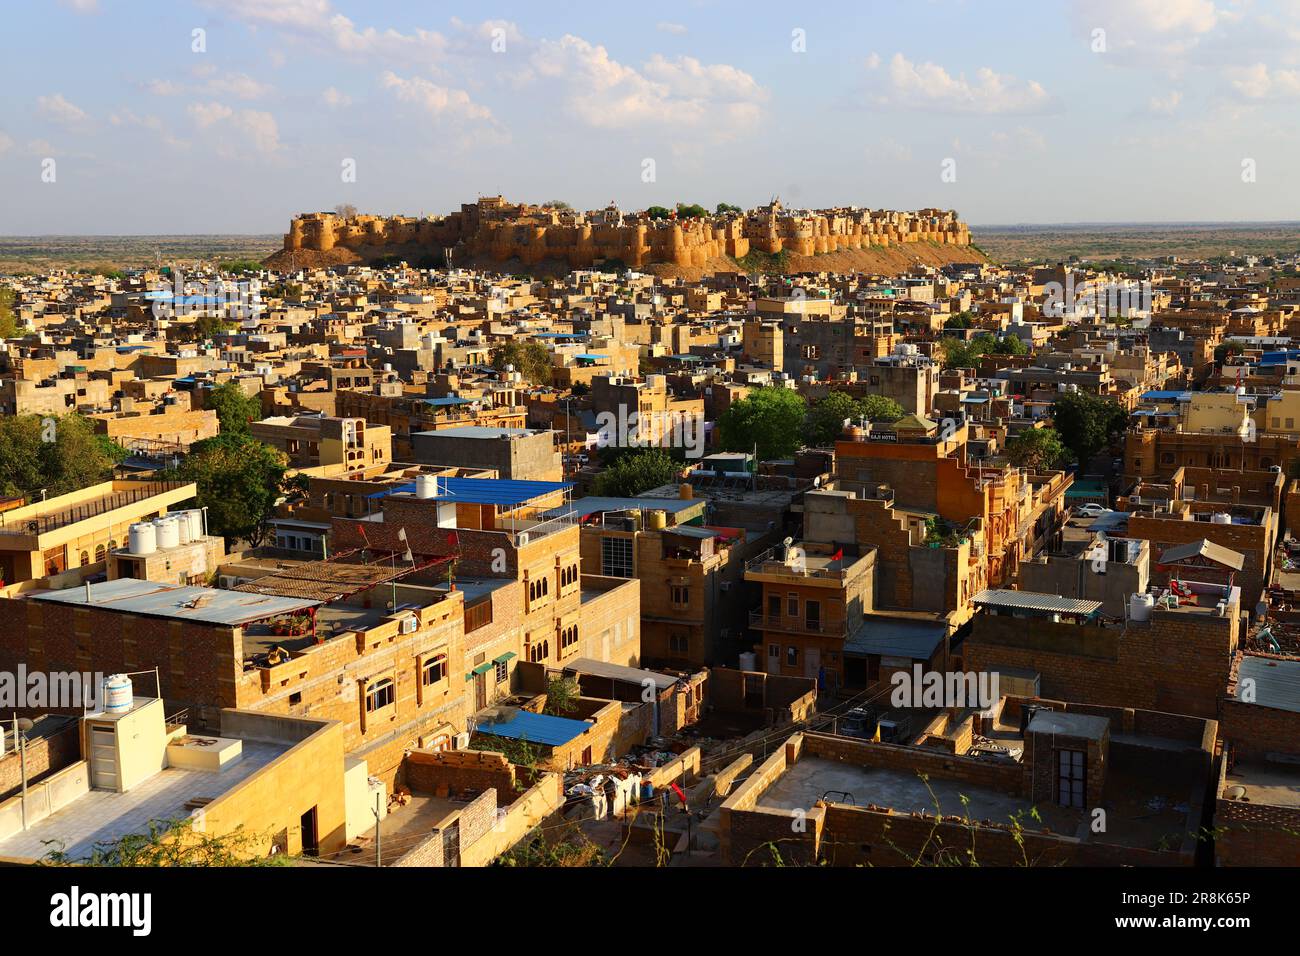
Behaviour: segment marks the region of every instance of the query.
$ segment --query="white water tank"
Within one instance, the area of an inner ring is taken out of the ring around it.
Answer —
[[[104,713],[119,714],[127,712],[131,709],[133,701],[133,685],[130,677],[124,674],[109,675],[104,681],[103,687],[104,699]]]
[[[753,652],[743,652],[739,654],[739,666],[742,671],[757,671],[757,655]]]
[[[421,474],[416,477],[416,498],[427,499],[436,497],[437,493],[437,476]]]
[[[148,522],[133,523],[129,528],[128,547],[131,555],[148,555],[154,553],[157,549],[156,531],[154,525]]]
[[[1230,513],[1219,512],[1215,512],[1211,518],[1211,524],[1231,524],[1232,522]]]
[[[178,547],[180,543],[180,537],[178,523],[174,518],[162,517],[154,520],[158,548],[163,550]]]
[[[183,513],[188,521],[190,529],[190,537],[192,541],[200,540],[204,535],[204,528],[203,513],[201,509],[191,509]]]
[[[1134,593],[1130,599],[1129,616],[1132,621],[1143,622],[1150,620],[1155,601],[1154,595],[1145,593]]]
[[[175,525],[177,531],[179,543],[183,545],[191,542],[192,536],[190,530],[190,523],[188,517],[184,512],[168,514],[165,519],[172,521]]]

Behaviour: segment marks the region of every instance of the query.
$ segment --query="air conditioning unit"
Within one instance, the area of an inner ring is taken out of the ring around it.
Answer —
[[[401,618],[400,633],[405,634],[413,633],[418,630],[419,624],[418,618],[414,615],[409,615]]]
[[[1129,499],[1131,504],[1142,504],[1140,495],[1131,495]]]
[[[470,739],[470,734],[467,732],[463,732],[456,735],[455,740],[455,749],[466,749],[469,747]]]

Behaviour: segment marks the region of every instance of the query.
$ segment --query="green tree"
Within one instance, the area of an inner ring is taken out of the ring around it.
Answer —
[[[593,485],[594,495],[611,497],[632,497],[664,484],[674,482],[683,467],[662,449],[650,448],[621,456],[597,475]]]
[[[978,368],[980,357],[989,354],[1016,355],[1026,354],[1028,350],[1019,336],[1007,335],[1000,339],[987,332],[981,332],[968,339],[962,339],[955,336],[946,336],[940,339],[939,348],[942,354],[942,364],[944,368]]]
[[[1217,346],[1214,351],[1214,361],[1220,365],[1230,356],[1238,356],[1244,353],[1245,348],[1244,343],[1239,340],[1231,339]]]
[[[205,407],[216,411],[219,420],[221,434],[242,434],[249,432],[249,423],[261,419],[261,404],[257,397],[247,395],[236,381],[227,381],[212,388],[205,397]]]
[[[996,341],[990,350],[992,354],[1009,355],[1023,355],[1028,353],[1028,348],[1020,337],[1013,335],[1007,335]]]
[[[904,411],[901,405],[892,399],[881,395],[870,394],[864,396],[858,401],[861,411],[861,416],[867,418],[871,422],[881,421],[886,422],[893,422],[903,417]]]
[[[1054,428],[1077,462],[1084,465],[1103,448],[1122,435],[1127,426],[1127,414],[1117,402],[1088,393],[1073,392],[1060,395],[1053,404],[1051,417]]]
[[[1050,470],[1055,467],[1068,456],[1068,452],[1058,433],[1053,428],[1032,428],[1024,431],[1007,442],[1005,449],[1008,459],[1014,464],[1032,471]]]
[[[763,387],[752,390],[746,398],[732,404],[717,422],[721,445],[725,450],[751,452],[757,447],[758,456],[761,460],[789,457],[800,447],[802,428],[807,411],[806,401],[794,390],[778,387]]]
[[[581,689],[578,680],[574,677],[567,675],[558,675],[548,680],[546,690],[547,699],[544,711],[548,715],[562,716],[576,710],[578,706],[578,699],[581,695]]]
[[[672,211],[664,206],[655,205],[647,208],[646,213],[649,218],[654,219],[666,219],[670,217]]]
[[[217,316],[205,314],[196,318],[192,323],[177,325],[180,337],[187,341],[203,342],[212,340],[217,334],[231,330],[235,327],[235,323]]]
[[[702,206],[698,204],[692,204],[678,203],[676,207],[677,214],[679,218],[702,218],[708,215],[707,210]]]
[[[208,508],[208,525],[210,532],[232,539],[243,539],[256,546],[265,539],[277,503],[286,492],[296,486],[286,475],[287,460],[283,454],[243,432],[229,432],[194,444],[189,454],[177,469],[162,473],[164,477],[196,482],[198,506]]]
[[[839,391],[833,391],[810,407],[804,426],[804,440],[809,446],[823,447],[833,444],[841,435],[845,419],[859,420],[865,418],[870,421],[893,421],[903,416],[903,409],[898,403],[884,396],[869,395],[857,400],[847,393]]]
[[[971,328],[973,324],[971,313],[963,311],[954,315],[947,320],[944,325],[944,330],[962,330]]]
[[[13,290],[7,287],[0,287],[0,339],[14,338],[18,333],[19,327],[13,311],[14,294]]]
[[[192,818],[149,822],[147,832],[128,834],[116,840],[97,842],[85,856],[74,857],[59,846],[47,852],[40,862],[45,866],[158,867],[170,866],[205,867],[283,866],[292,863],[292,858],[284,854],[267,856],[262,849],[263,840],[241,828],[222,835],[203,833],[194,830]]]
[[[126,457],[126,449],[102,435],[97,435],[91,421],[76,413],[69,413],[59,417],[32,415],[0,418],[0,494],[7,496],[23,495],[30,499],[39,498],[43,490],[48,498],[75,491],[111,478],[114,465]]]
[[[540,342],[511,341],[493,350],[491,354],[491,365],[498,370],[504,370],[511,365],[529,382],[540,385],[550,384],[552,377],[552,366],[550,353]]]
[[[723,215],[729,213],[742,213],[743,209],[736,205],[721,202],[716,205],[715,215]]]

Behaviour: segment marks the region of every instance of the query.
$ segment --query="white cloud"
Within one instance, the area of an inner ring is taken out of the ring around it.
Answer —
[[[270,112],[251,110],[240,110],[233,118],[234,126],[259,153],[268,154],[276,154],[281,148],[277,124]]]
[[[14,145],[14,140],[8,135],[2,131],[0,131],[0,156],[12,149]]]
[[[208,128],[216,123],[230,118],[234,112],[231,107],[217,102],[205,103],[192,103],[187,108],[188,113],[200,128]]]
[[[71,126],[83,123],[89,119],[88,115],[85,111],[71,103],[60,92],[52,95],[38,97],[37,102],[41,114],[50,119],[61,124]]]
[[[666,21],[660,21],[656,27],[658,31],[675,35],[684,35],[688,33],[688,29],[685,25],[678,23]]]
[[[724,138],[755,125],[761,114],[761,106],[768,94],[748,73],[726,64],[706,64],[687,56],[670,60],[656,54],[640,71],[612,59],[605,48],[569,34],[557,41],[542,40],[530,62],[535,77],[560,84],[567,109],[585,124],[599,128],[614,129],[656,125],[686,126],[711,132],[717,138]]]
[[[243,73],[228,73],[228,74],[212,76],[207,85],[207,90],[214,94],[223,94],[246,100],[257,99],[266,95],[272,89],[269,85],[261,82]]]
[[[442,117],[490,121],[492,117],[491,110],[474,102],[465,91],[440,86],[422,78],[405,79],[387,70],[381,77],[381,86],[392,91],[399,101],[415,105],[433,117]]]
[[[1257,63],[1247,67],[1229,69],[1225,72],[1233,88],[1250,100],[1289,99],[1300,96],[1300,71],[1283,69],[1270,69],[1263,63]]]
[[[91,14],[99,12],[99,0],[60,0],[60,5],[70,9],[77,13],[84,14]]]
[[[1174,113],[1182,100],[1182,92],[1175,90],[1164,96],[1154,96],[1149,99],[1148,108],[1151,113],[1161,115],[1170,115]]]
[[[931,62],[915,63],[897,52],[889,63],[885,90],[877,99],[883,105],[951,113],[996,114],[1039,113],[1054,109],[1053,99],[1038,82],[998,73],[985,66],[977,70],[972,81],[963,74],[953,75],[940,65]]]
[[[1216,8],[1213,0],[1071,0],[1071,17],[1077,34],[1090,38],[1095,29],[1105,30],[1107,54],[1121,62],[1151,65],[1165,65],[1193,51],[1222,23],[1236,19]]]
[[[153,95],[164,96],[178,95],[185,90],[183,86],[170,80],[156,79],[148,80],[144,85],[145,90]]]
[[[207,103],[192,103],[186,109],[198,128],[202,130],[220,129],[223,133],[219,151],[224,155],[238,155],[247,152],[240,147],[247,146],[257,153],[272,156],[280,153],[282,146],[279,139],[278,124],[269,112],[247,109],[237,110],[228,105],[216,101]],[[234,138],[224,135],[227,130],[234,133]]]
[[[331,85],[321,93],[321,101],[328,107],[332,109],[339,109],[351,105],[352,101],[351,97],[343,93]]]

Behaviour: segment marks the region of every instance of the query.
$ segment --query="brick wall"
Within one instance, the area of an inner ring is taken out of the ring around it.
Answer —
[[[74,721],[50,736],[29,740],[25,747],[26,779],[29,785],[42,779],[46,774],[57,771],[81,759],[79,722]],[[23,757],[15,748],[11,723],[6,722],[3,728],[6,752],[0,759],[0,802],[21,791],[23,776]]]

